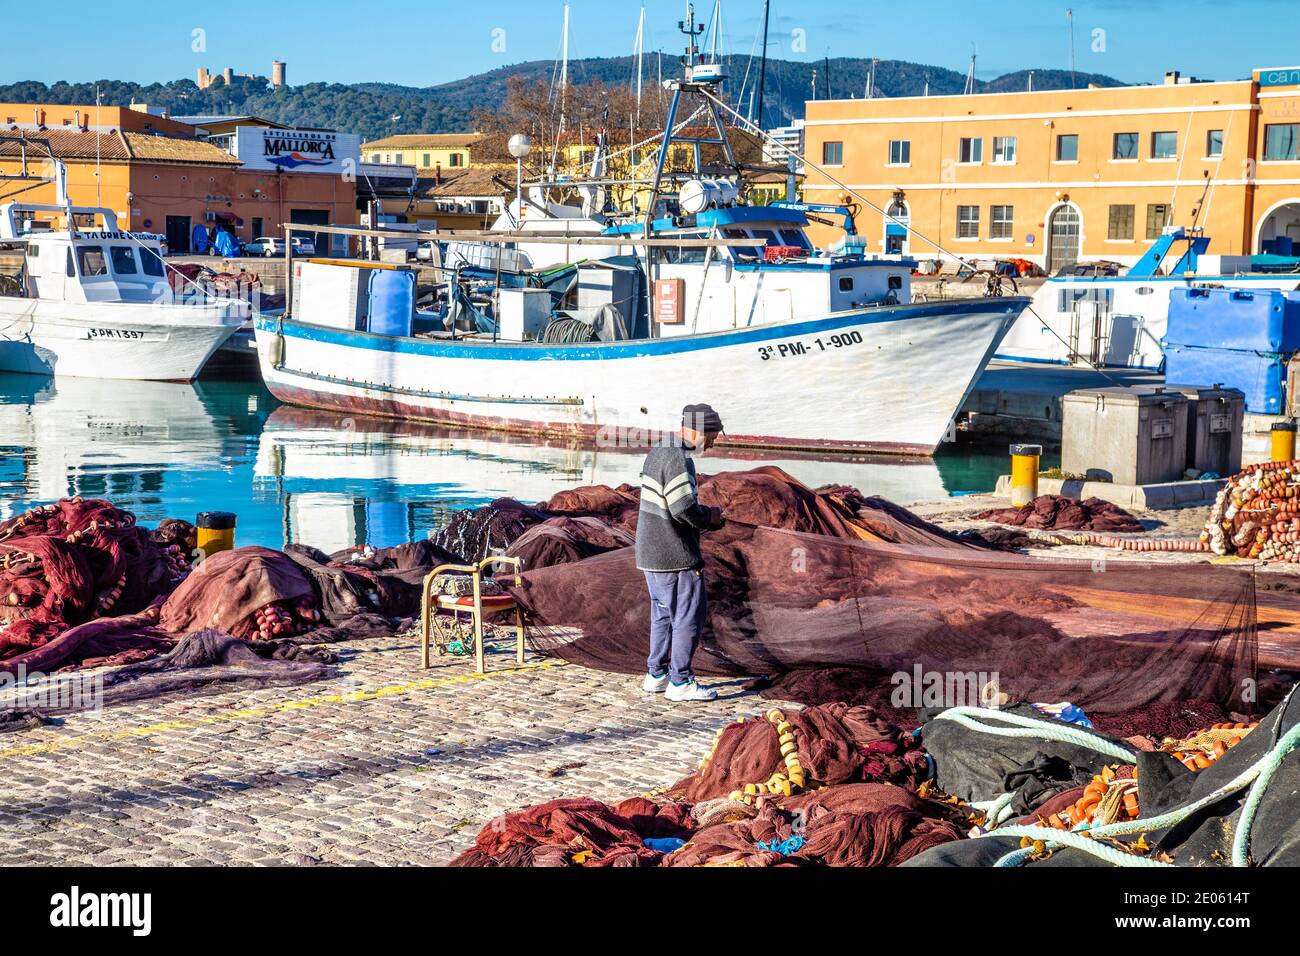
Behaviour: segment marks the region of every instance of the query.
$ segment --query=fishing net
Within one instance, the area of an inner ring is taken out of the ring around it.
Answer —
[[[1257,644],[1254,572],[1222,567],[1161,565],[1158,576],[1143,562],[1058,560],[999,553],[900,516],[891,508],[843,493],[810,491],[775,469],[759,469],[749,493],[746,472],[701,481],[701,500],[721,503],[728,525],[703,537],[710,615],[693,667],[703,676],[772,675],[808,668],[857,668],[920,678],[936,673],[966,681],[969,699],[992,679],[1015,700],[1068,700],[1098,713],[1119,713],[1169,701],[1201,699],[1248,711],[1241,694],[1255,674]],[[529,639],[538,650],[585,666],[625,673],[640,673],[648,652],[649,598],[631,548],[623,548],[564,564],[529,569],[515,595],[530,616]],[[1295,627],[1295,595],[1287,595],[1271,614]],[[751,516],[785,522],[793,528],[749,524]]]
[[[156,540],[149,531],[137,526],[134,515],[103,500],[76,497],[39,507],[0,524],[0,671],[37,670],[58,659],[57,654],[43,648],[72,628],[104,617],[139,613],[167,593],[188,573],[189,567],[178,544]],[[76,647],[88,640],[84,632],[76,638]]]
[[[1119,533],[1134,533],[1144,531],[1143,526],[1133,515],[1114,504],[1094,497],[1082,500],[1056,495],[1041,495],[1022,507],[989,510],[975,515],[975,519],[1036,529],[1053,530],[1080,530]]]
[[[962,837],[969,813],[943,795],[921,796],[928,761],[914,738],[867,708],[829,705],[786,715],[779,711],[724,727],[698,770],[655,799],[633,798],[611,806],[585,797],[556,800],[496,818],[481,831],[473,847],[454,860],[453,866],[820,866],[895,865],[931,847]],[[784,771],[780,785],[770,784]],[[791,777],[803,779],[792,789]]]

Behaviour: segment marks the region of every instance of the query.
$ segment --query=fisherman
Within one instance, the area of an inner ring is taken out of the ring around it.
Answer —
[[[707,450],[724,430],[719,414],[708,404],[689,404],[683,409],[681,430],[668,442],[654,447],[647,456],[641,472],[641,496],[635,546],[637,567],[644,572],[650,596],[651,639],[647,673],[642,684],[646,693],[663,693],[672,702],[716,700],[716,690],[699,686],[690,667],[706,616],[707,607],[699,533],[721,527],[724,521],[720,508],[704,506],[699,502],[693,453]]]

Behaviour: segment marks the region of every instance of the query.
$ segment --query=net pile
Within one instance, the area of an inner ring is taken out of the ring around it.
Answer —
[[[1130,513],[1114,504],[1095,497],[1083,500],[1056,495],[1041,495],[1024,506],[991,510],[975,515],[975,519],[1015,526],[1046,530],[1067,530],[1121,533],[1136,533],[1145,530],[1140,522]]]
[[[111,616],[138,614],[171,591],[190,569],[180,545],[156,540],[150,532],[137,526],[134,515],[99,499],[75,497],[31,510],[0,524],[0,671],[13,673],[20,667],[30,671],[47,666],[58,655],[58,647],[47,647],[70,629]],[[133,646],[123,646],[122,651],[143,650],[157,642],[147,634]],[[81,635],[82,639],[99,636],[102,628]]]
[[[1217,496],[1201,539],[1215,554],[1277,562],[1300,562],[1300,488],[1300,461],[1284,461],[1251,465],[1229,479]]]
[[[610,806],[585,798],[556,800],[494,819],[480,833],[474,846],[452,862],[456,866],[817,866],[896,865],[929,848],[962,837],[970,813],[938,793],[926,799],[927,758],[915,739],[868,708],[837,704],[785,714],[777,710],[723,727],[697,771],[669,787],[665,799],[635,798]]]

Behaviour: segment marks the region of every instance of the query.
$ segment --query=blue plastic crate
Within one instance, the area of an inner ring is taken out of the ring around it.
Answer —
[[[1203,385],[1220,384],[1226,387],[1239,389],[1244,393],[1246,412],[1260,414],[1281,414],[1284,408],[1286,361],[1282,355],[1274,353],[1175,345],[1165,345],[1165,377],[1167,382],[1188,383]]]
[[[1300,295],[1272,290],[1253,290],[1193,287],[1176,289],[1171,292],[1165,343],[1210,348],[1286,354],[1300,350]]]

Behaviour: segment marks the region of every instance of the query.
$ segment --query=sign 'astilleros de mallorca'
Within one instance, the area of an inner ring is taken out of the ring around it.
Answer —
[[[360,137],[356,134],[312,130],[280,129],[241,126],[237,129],[234,153],[248,169],[282,170],[286,172],[319,172],[337,174],[344,172],[350,160],[353,171],[360,160]]]

